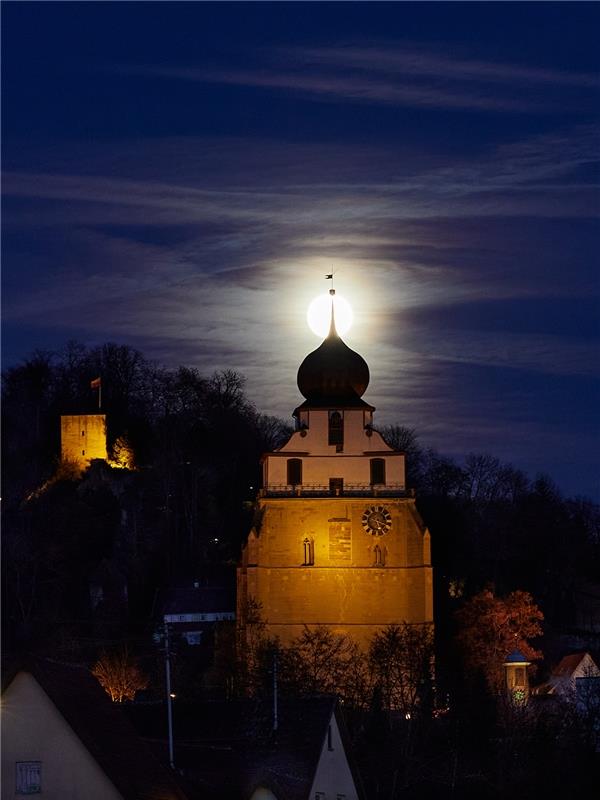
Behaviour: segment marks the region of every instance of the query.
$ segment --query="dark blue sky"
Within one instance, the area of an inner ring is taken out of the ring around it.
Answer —
[[[323,275],[335,268],[338,288],[353,304],[357,321],[345,339],[369,361],[372,378],[367,397],[378,409],[378,422],[415,426],[422,442],[457,456],[471,451],[490,452],[530,472],[547,471],[567,493],[598,496],[599,318],[599,52],[600,6],[589,3],[306,3],[96,3],[4,3],[3,8],[3,365],[15,363],[36,348],[57,349],[73,337],[92,344],[110,340],[132,344],[163,364],[238,369],[248,377],[248,393],[260,410],[287,417],[299,400],[294,377],[302,357],[318,344],[303,317],[310,298],[326,289]]]

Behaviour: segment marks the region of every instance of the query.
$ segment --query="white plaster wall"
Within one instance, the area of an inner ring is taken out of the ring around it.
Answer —
[[[328,749],[328,738],[326,734],[323,744],[320,757],[309,797],[314,798],[321,792],[327,800],[334,800],[339,795],[343,795],[346,800],[358,800],[358,794],[343,746],[338,726],[333,714],[331,719],[332,749]]]
[[[386,486],[405,486],[405,454],[388,451],[390,453],[375,453],[359,456],[344,453],[318,456],[311,456],[270,454],[266,456],[264,468],[264,488],[287,485],[287,458],[302,458],[302,486],[328,486],[330,477],[343,478],[346,485],[370,486],[370,458],[383,458],[386,463]]]
[[[3,800],[24,797],[16,794],[16,761],[41,761],[41,797],[50,800],[122,800],[122,796],[113,785],[37,682],[29,673],[20,672],[2,696],[2,745],[1,768]]]
[[[309,410],[306,416],[308,427],[302,432],[295,432],[285,445],[281,447],[280,452],[307,452],[312,455],[331,454],[336,454],[336,446],[328,444],[329,411],[325,409]],[[360,409],[339,409],[343,413],[344,423],[344,434],[343,453],[348,454],[360,454],[373,451],[386,451],[393,452],[377,431],[371,431],[372,436],[368,436],[364,426],[370,422],[372,415],[368,411]]]

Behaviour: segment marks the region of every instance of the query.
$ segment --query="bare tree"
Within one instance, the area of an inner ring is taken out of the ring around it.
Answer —
[[[433,683],[433,631],[431,626],[403,623],[399,625],[390,625],[373,636],[369,651],[369,663],[372,670],[375,683],[381,694],[382,705],[385,709],[399,711],[408,719],[412,718],[421,710],[429,708]]]
[[[135,661],[129,654],[128,649],[124,647],[113,653],[103,653],[94,665],[91,670],[113,702],[121,703],[125,700],[133,700],[135,695],[136,691],[147,688],[149,681],[148,677],[141,672]]]

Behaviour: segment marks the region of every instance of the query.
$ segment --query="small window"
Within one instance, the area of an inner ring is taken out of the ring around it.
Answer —
[[[316,792],[315,795],[315,800],[326,800],[326,796],[324,792]]]
[[[302,484],[302,459],[288,459],[287,464],[287,484],[294,486]]]
[[[329,445],[335,445],[337,453],[343,450],[344,431],[343,426],[343,415],[338,411],[329,411],[329,436],[328,441]]]
[[[331,751],[335,748],[333,748],[332,729],[332,725],[328,725],[327,738],[327,742],[328,750]]]
[[[85,436],[85,431],[82,431],[81,434],[83,436]]]
[[[85,454],[85,450],[82,450],[82,454],[84,457]]]
[[[385,460],[380,458],[375,458],[370,460],[370,481],[371,485],[381,484],[385,484]]]
[[[304,566],[310,566],[314,565],[314,540],[310,539],[307,536],[303,541]]]
[[[38,761],[30,761],[26,762],[16,762],[16,794],[24,795],[41,794],[41,768],[42,762]]]

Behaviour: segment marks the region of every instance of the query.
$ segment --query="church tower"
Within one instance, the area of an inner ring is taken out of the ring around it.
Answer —
[[[330,332],[320,346],[302,361],[296,381],[305,401],[295,409],[296,430],[282,448],[263,457],[263,484],[257,503],[256,524],[248,535],[238,572],[238,621],[243,635],[248,610],[256,601],[269,635],[278,637],[284,646],[303,632],[304,626],[326,625],[335,633],[345,633],[365,648],[375,632],[393,623],[433,624],[430,536],[405,488],[405,454],[392,449],[373,427],[373,407],[361,398],[369,383],[369,368],[364,359],[345,344],[336,331],[332,306]]]

